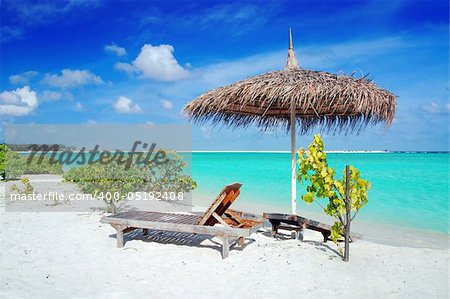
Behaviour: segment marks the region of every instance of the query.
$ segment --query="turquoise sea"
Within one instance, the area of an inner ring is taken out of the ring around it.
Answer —
[[[449,234],[449,153],[328,153],[329,164],[336,169],[338,174],[342,174],[346,164],[353,165],[361,171],[362,177],[371,181],[372,187],[369,193],[369,202],[360,212],[355,221],[377,222],[432,231]],[[290,153],[244,152],[194,152],[192,158],[192,173],[199,186],[196,192],[202,194],[215,195],[227,184],[233,182],[239,182],[243,184],[239,200],[248,204],[275,206],[279,206],[281,210],[290,211]],[[298,183],[298,212],[305,211],[322,213],[320,207],[314,204],[309,206],[301,201],[300,195],[304,193],[304,188]]]
[[[355,221],[359,222],[376,223],[399,226],[449,234],[449,206],[450,200],[449,187],[450,153],[327,153],[329,165],[336,169],[337,174],[342,175],[346,164],[353,165],[359,169],[363,178],[368,179],[372,185],[369,195],[369,202],[359,213]],[[194,201],[196,196],[206,198],[209,203],[226,184],[238,182],[243,184],[238,202],[248,207],[257,206],[268,212],[291,212],[290,175],[290,153],[284,152],[193,152],[192,157],[192,175],[198,186],[194,194]],[[297,183],[297,211],[299,215],[310,214],[324,215],[322,209],[317,204],[307,205],[299,197],[305,193],[305,187]],[[182,154],[188,161],[191,154]],[[65,165],[65,170],[75,165]]]

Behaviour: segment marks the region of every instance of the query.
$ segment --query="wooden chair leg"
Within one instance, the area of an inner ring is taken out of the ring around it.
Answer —
[[[301,230],[295,230],[295,239],[297,239],[301,241],[303,240],[303,231]]]
[[[270,221],[271,225],[272,225],[271,232],[272,237],[275,237],[278,232],[278,227],[280,223],[277,221]]]
[[[118,248],[122,248],[124,245],[124,230],[127,228],[124,226],[116,225],[112,226],[116,229],[116,233],[117,245]]]
[[[277,226],[276,225],[272,225],[271,233],[272,237],[275,237],[278,232]]]
[[[303,223],[302,226],[301,230],[298,231],[298,235],[297,238],[301,241],[303,241],[304,237],[304,234],[308,226],[308,224],[307,223]]]
[[[297,239],[297,231],[291,231],[291,239],[295,239],[293,240]]]
[[[327,242],[328,239],[331,234],[331,233],[326,232],[322,232],[323,238],[324,238],[324,242]]]
[[[117,234],[116,232],[117,238],[116,236],[117,240],[117,246],[118,248],[122,248],[124,245],[124,235],[123,230],[117,230]]]
[[[224,259],[228,257],[229,253],[230,244],[229,241],[229,237],[227,236],[223,236],[222,239],[222,258]]]

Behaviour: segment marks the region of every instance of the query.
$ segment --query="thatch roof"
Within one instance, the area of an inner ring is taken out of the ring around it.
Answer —
[[[186,116],[197,123],[209,121],[214,124],[223,123],[230,127],[256,125],[263,130],[271,129],[276,126],[281,126],[290,129],[290,114],[291,104],[295,105],[296,122],[301,127],[301,133],[305,133],[315,126],[323,131],[334,132],[338,131],[346,133],[352,131],[358,131],[365,126],[382,122],[388,126],[392,123],[396,108],[396,96],[386,90],[379,88],[367,78],[354,78],[353,76],[337,75],[329,73],[303,69],[298,66],[292,47],[292,41],[290,41],[288,56],[288,62],[284,70],[275,71],[246,79],[227,86],[208,91],[186,105],[183,110]]]

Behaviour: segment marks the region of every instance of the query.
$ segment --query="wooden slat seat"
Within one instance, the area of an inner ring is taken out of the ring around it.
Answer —
[[[132,231],[136,229],[143,229],[144,235],[150,230],[157,230],[201,234],[216,236],[222,239],[222,254],[223,258],[227,257],[229,252],[230,242],[238,240],[241,247],[244,243],[244,238],[249,236],[262,227],[263,219],[252,215],[246,215],[241,212],[236,211],[232,211],[228,209],[240,193],[241,184],[237,183],[226,186],[219,195],[210,206],[202,215],[196,214],[167,213],[144,211],[132,211],[122,212],[114,215],[102,217],[101,222],[109,224],[115,228],[117,232],[117,247],[123,247],[124,243],[124,233]],[[220,227],[215,225],[220,223]],[[223,217],[224,213],[227,217]]]

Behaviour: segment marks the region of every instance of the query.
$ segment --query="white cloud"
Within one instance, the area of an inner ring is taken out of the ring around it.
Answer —
[[[67,91],[62,91],[47,90],[42,91],[44,92],[39,93],[38,98],[42,101],[52,102],[53,101],[58,101],[62,99],[66,99],[67,100],[72,101],[74,97],[73,94]]]
[[[80,111],[84,110],[84,106],[79,102],[78,101],[75,105],[75,109],[76,111]]]
[[[160,100],[161,105],[164,109],[169,110],[173,108],[173,103],[167,100]]]
[[[24,116],[29,114],[37,108],[38,104],[37,96],[35,91],[31,90],[29,86],[25,86],[12,91],[3,91],[0,95],[0,115],[19,116]]]
[[[54,87],[65,88],[69,88],[81,86],[91,84],[100,84],[104,83],[102,79],[98,76],[94,74],[87,70],[78,70],[64,69],[61,71],[61,75],[55,74],[46,74],[42,82],[46,84]]]
[[[118,46],[114,44],[111,44],[104,47],[105,51],[113,53],[118,56],[122,56],[126,55],[126,51],[125,48]]]
[[[119,62],[117,63],[116,63],[114,67],[118,70],[123,71],[126,73],[131,75],[132,74],[139,71],[139,70],[132,65],[128,63]]]
[[[34,71],[27,71],[22,73],[11,75],[9,78],[10,82],[13,84],[28,84],[30,79],[38,75],[38,72]]]
[[[61,99],[62,98],[62,94],[61,92],[45,90],[44,92],[43,90],[41,97],[43,100],[50,101],[57,101]]]
[[[434,102],[431,102],[421,108],[428,113],[433,114],[446,113],[450,112],[450,104],[446,104],[440,105]]]
[[[118,101],[114,102],[113,106],[116,111],[120,113],[130,114],[141,113],[143,112],[141,108],[138,104],[133,103],[133,101],[127,97],[121,96],[116,100]]]
[[[187,70],[180,66],[173,55],[174,49],[172,45],[165,45],[153,46],[150,44],[146,44],[141,48],[141,52],[131,64],[127,63],[117,63],[115,66],[116,69],[124,71],[128,73],[136,73],[141,75],[142,77],[158,81],[177,81],[185,78],[190,74]]]

